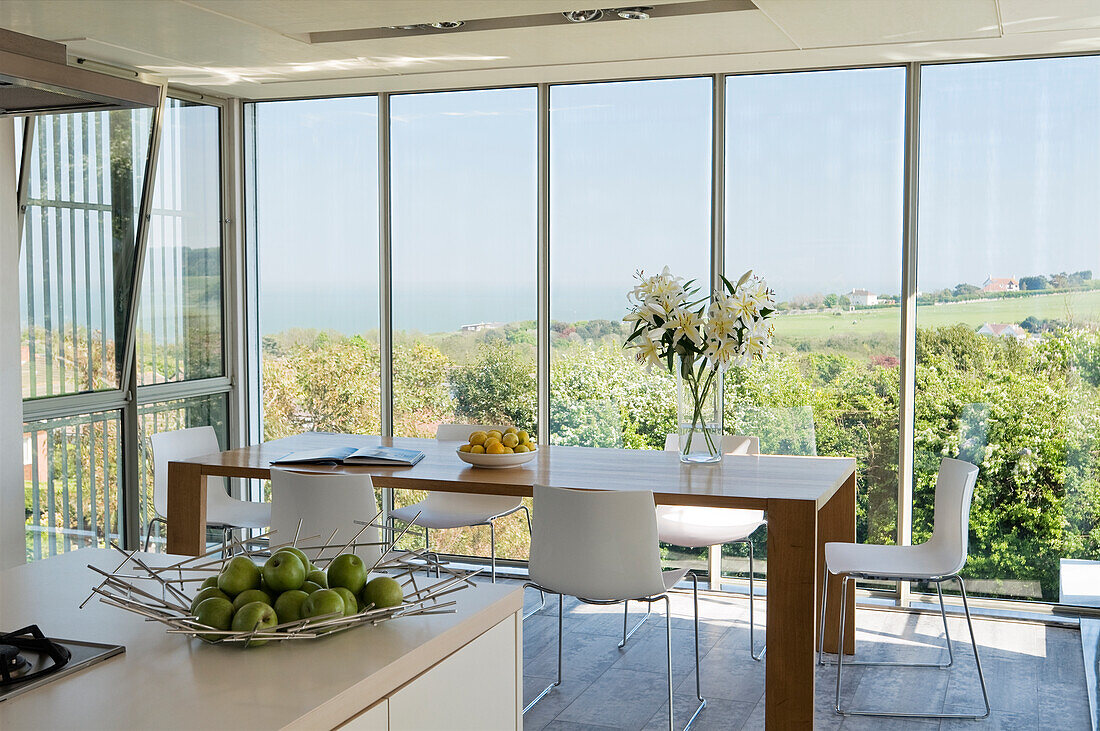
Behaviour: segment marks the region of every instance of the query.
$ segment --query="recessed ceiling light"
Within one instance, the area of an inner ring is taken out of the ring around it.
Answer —
[[[642,20],[650,18],[648,11],[652,10],[652,7],[643,7],[635,7],[621,8],[617,10],[617,13],[620,18],[632,20]]]
[[[597,9],[579,10],[563,12],[564,17],[571,22],[580,23],[600,20],[603,16],[603,10]]]
[[[439,21],[441,22],[430,23],[431,27],[438,29],[448,30],[460,27],[465,24],[463,21]]]
[[[406,25],[386,26],[385,29],[398,30],[417,30],[423,26],[419,24],[413,24],[411,25]]]

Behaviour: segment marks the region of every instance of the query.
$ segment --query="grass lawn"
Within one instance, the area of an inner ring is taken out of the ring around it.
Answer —
[[[917,311],[917,327],[935,327],[962,323],[977,329],[985,323],[1018,323],[1029,316],[1082,323],[1100,323],[1100,290],[1094,290],[1006,299],[918,306]],[[777,341],[790,345],[806,342],[822,342],[835,337],[863,342],[876,341],[889,343],[898,337],[900,328],[900,306],[879,309],[803,314],[779,315],[775,321]]]

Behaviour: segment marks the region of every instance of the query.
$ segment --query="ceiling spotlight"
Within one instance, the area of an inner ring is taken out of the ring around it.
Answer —
[[[564,17],[571,22],[580,23],[600,20],[603,16],[603,10],[597,9],[579,10],[563,12]]]
[[[432,28],[447,30],[458,28],[465,24],[463,21],[442,21],[436,22],[430,24]]]
[[[652,10],[652,7],[635,7],[621,8],[616,11],[618,16],[621,18],[631,20],[641,20],[648,19],[650,16],[648,11]]]
[[[396,30],[415,30],[419,29],[423,26],[419,24],[408,25],[386,26],[385,29]]]

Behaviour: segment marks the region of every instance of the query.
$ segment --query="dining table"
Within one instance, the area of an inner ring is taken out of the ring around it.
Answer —
[[[695,464],[682,462],[676,452],[541,445],[530,463],[507,469],[480,468],[461,461],[455,451],[461,443],[428,439],[309,432],[259,444],[168,463],[167,551],[174,554],[199,555],[206,551],[206,477],[269,479],[273,462],[293,452],[344,446],[357,447],[390,446],[421,451],[425,456],[413,466],[310,466],[309,471],[369,473],[376,488],[532,497],[534,484],[577,489],[653,491],[655,504],[764,510],[767,516],[767,648],[765,675],[765,724],[767,729],[809,729],[813,727],[816,653],[824,575],[824,547],[827,542],[855,542],[856,530],[856,467],[855,458],[776,455],[726,455],[717,463]],[[824,651],[834,653],[838,650],[842,582],[831,581],[824,625]],[[848,588],[843,652],[855,653],[854,582]]]

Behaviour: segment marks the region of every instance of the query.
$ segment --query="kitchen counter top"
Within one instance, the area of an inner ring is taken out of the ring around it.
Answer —
[[[0,703],[0,729],[230,728],[332,728],[394,691],[523,608],[521,587],[489,584],[487,580],[447,597],[457,601],[457,613],[412,617],[359,627],[327,638],[276,643],[257,648],[210,645],[199,640],[167,634],[165,626],[92,599],[82,611],[78,607],[99,579],[87,563],[111,571],[123,556],[111,549],[85,549],[0,572],[0,628],[6,631],[37,623],[47,636],[126,645],[125,653]],[[139,553],[147,562],[165,565],[180,557]]]

